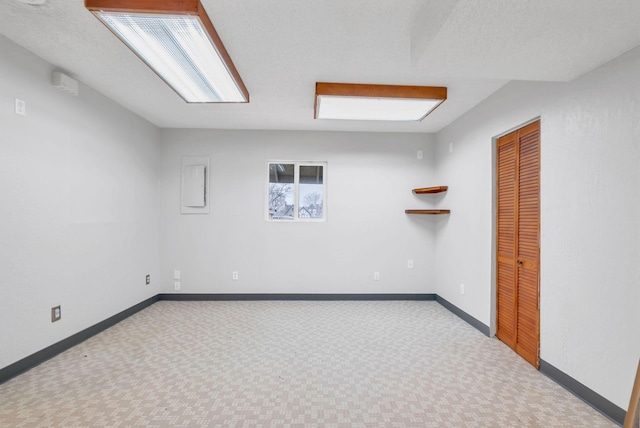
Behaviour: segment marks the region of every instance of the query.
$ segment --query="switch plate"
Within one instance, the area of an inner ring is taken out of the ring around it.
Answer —
[[[238,280],[239,277],[238,272],[239,271],[233,271],[232,274],[232,279],[234,280]]]
[[[25,116],[26,114],[26,102],[23,100],[15,98],[15,112],[16,114]]]
[[[413,269],[414,267],[414,260],[412,259],[408,259],[407,266],[409,269]]]
[[[151,281],[150,276],[148,273],[146,276],[146,285],[149,285]]]
[[[179,291],[181,288],[181,283],[178,281],[174,281],[174,289],[175,291]]]
[[[60,320],[61,318],[61,306],[59,305],[55,307],[52,307],[51,310],[51,322],[55,322]]]
[[[460,294],[464,295],[465,293],[465,286],[464,284],[460,284]]]
[[[422,150],[418,150],[417,153],[417,159],[419,160],[423,159],[423,152]]]
[[[374,279],[375,281],[379,281],[380,279],[380,273],[378,272],[374,272]]]
[[[180,280],[181,278],[181,272],[178,270],[174,270],[174,277],[173,275],[174,280]]]

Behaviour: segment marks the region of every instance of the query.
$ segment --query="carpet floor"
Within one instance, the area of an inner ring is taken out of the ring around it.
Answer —
[[[148,427],[432,427],[613,427],[618,426],[540,373],[495,338],[488,338],[435,302],[399,301],[312,301],[186,302],[162,301],[0,386],[0,427]]]

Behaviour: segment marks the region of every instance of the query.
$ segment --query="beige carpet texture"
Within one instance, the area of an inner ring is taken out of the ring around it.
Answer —
[[[612,422],[529,365],[499,340],[485,336],[434,301],[272,301],[194,302],[160,301],[75,347],[0,385],[0,427],[463,427],[616,427]]]

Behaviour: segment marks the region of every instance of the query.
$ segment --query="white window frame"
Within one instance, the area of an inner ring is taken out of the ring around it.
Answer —
[[[327,216],[327,179],[328,163],[325,161],[304,161],[268,160],[266,163],[266,184],[264,193],[265,197],[265,219],[270,222],[283,223],[316,222],[326,222]],[[270,217],[269,208],[269,187],[270,171],[269,166],[272,164],[294,164],[294,181],[293,185],[294,191],[294,215],[293,219],[274,219]],[[322,194],[323,208],[323,214],[322,218],[311,218],[299,217],[299,178],[301,166],[323,166]]]

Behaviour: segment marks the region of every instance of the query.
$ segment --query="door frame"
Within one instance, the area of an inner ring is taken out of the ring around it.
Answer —
[[[533,118],[511,128],[492,137],[491,143],[492,151],[492,187],[491,246],[491,280],[490,321],[490,328],[489,337],[495,337],[497,330],[497,231],[497,151],[498,139],[537,121],[540,121],[540,141],[542,141],[542,121],[540,115]],[[540,194],[540,206],[542,212],[542,200]],[[540,299],[541,287],[540,283],[538,299]],[[540,282],[540,267],[538,281]],[[540,176],[540,182],[542,187],[542,180]],[[541,305],[538,313],[541,313]]]

